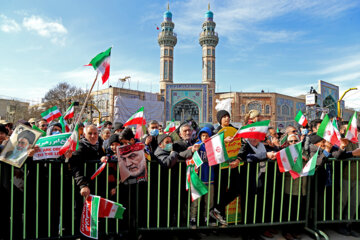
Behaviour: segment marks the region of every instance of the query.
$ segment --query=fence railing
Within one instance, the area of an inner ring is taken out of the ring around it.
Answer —
[[[279,173],[276,161],[269,161],[258,163],[248,163],[235,169],[215,167],[210,169],[205,173],[200,167],[198,175],[206,174],[210,177],[207,183],[208,194],[196,200],[197,206],[191,200],[191,194],[185,190],[186,178],[186,162],[179,162],[175,167],[168,169],[155,162],[148,162],[147,166],[148,181],[132,185],[118,184],[120,180],[117,162],[110,162],[102,173],[92,182],[91,193],[123,204],[126,208],[123,219],[100,219],[99,236],[113,234],[134,236],[154,231],[169,231],[173,230],[184,231],[214,229],[221,229],[218,222],[213,222],[208,212],[213,203],[219,203],[227,189],[238,189],[238,197],[225,208],[225,215],[229,224],[225,229],[275,226],[298,225],[317,238],[321,235],[326,238],[326,234],[320,230],[319,226],[325,224],[359,222],[359,159],[331,160],[317,169],[315,176],[292,179],[289,173]],[[1,205],[5,208],[1,211],[0,224],[5,231],[0,231],[0,239],[18,239],[65,238],[79,235],[79,226],[83,200],[70,173],[68,163],[55,161],[37,161],[25,163],[22,169],[18,169],[4,163],[0,164],[0,177]],[[84,172],[95,172],[99,166],[99,162],[90,161],[84,165]],[[231,181],[234,171],[239,171],[241,182]],[[216,178],[210,182],[211,174]]]

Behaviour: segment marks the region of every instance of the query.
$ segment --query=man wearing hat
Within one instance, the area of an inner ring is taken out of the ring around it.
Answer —
[[[118,134],[119,134],[126,128],[122,125],[124,124],[120,122],[116,123],[115,122],[113,129],[113,133]]]

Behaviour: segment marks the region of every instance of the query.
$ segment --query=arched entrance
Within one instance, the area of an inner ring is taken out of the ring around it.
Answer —
[[[337,106],[336,102],[331,95],[330,95],[326,97],[323,102],[323,107],[325,107],[329,109],[329,114],[328,114],[330,118],[338,116],[337,115]]]
[[[197,122],[199,122],[199,108],[196,103],[187,99],[185,99],[175,104],[175,106],[173,108],[173,117],[175,121],[178,121],[182,122],[191,118]]]

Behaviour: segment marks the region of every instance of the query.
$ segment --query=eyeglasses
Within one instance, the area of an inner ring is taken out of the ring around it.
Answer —
[[[287,142],[292,143],[296,143],[300,141],[296,140],[290,140]]]

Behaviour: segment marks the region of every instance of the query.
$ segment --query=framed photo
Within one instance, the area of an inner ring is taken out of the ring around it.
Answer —
[[[137,143],[132,145],[121,146],[117,148],[117,154],[119,167],[120,177],[121,182],[125,184],[132,184],[144,181],[147,181],[147,166],[144,149],[145,145],[142,143]]]
[[[20,123],[15,129],[10,137],[9,141],[6,144],[0,156],[0,160],[16,167],[21,168],[28,156],[28,150],[32,148],[40,137],[41,133],[26,126]]]

